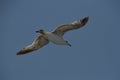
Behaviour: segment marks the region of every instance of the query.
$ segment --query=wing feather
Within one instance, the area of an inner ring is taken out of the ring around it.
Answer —
[[[68,24],[62,25],[56,28],[53,32],[54,33],[58,35],[59,36],[63,36],[65,32],[66,33],[68,31],[81,28],[82,27],[88,22],[89,17],[86,17],[80,20],[78,20],[70,24]]]
[[[36,39],[35,40],[32,44],[27,46],[18,52],[17,55],[22,55],[36,50],[40,48],[49,43],[50,42],[46,39],[41,35],[42,36],[40,36]]]

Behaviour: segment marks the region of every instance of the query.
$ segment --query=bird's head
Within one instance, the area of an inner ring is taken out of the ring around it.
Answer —
[[[44,30],[40,29],[41,30],[37,30],[36,33],[39,33],[44,34]]]

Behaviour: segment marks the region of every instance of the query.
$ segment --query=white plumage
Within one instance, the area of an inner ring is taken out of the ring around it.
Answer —
[[[42,36],[46,37],[45,38],[54,43],[60,45],[66,45],[70,46],[70,44],[62,38],[62,37],[50,32],[43,32],[46,34]]]

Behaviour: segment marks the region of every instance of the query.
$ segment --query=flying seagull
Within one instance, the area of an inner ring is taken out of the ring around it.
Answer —
[[[51,32],[47,32],[41,29],[41,30],[36,31],[36,33],[40,33],[41,34],[38,38],[34,40],[32,44],[25,47],[16,54],[18,55],[22,55],[36,50],[40,48],[49,43],[49,41],[54,43],[58,45],[64,45],[71,46],[71,44],[67,41],[63,39],[63,35],[67,32],[71,30],[78,29],[84,26],[88,21],[89,17],[84,17],[83,19],[75,21],[69,24],[65,24],[58,27],[54,30]]]

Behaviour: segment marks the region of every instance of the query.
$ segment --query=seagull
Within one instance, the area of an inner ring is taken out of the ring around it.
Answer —
[[[40,48],[41,48],[46,45],[50,42],[51,42],[58,45],[66,45],[71,47],[71,44],[67,41],[63,39],[63,35],[67,32],[71,30],[78,29],[84,26],[88,21],[89,17],[85,17],[79,20],[77,20],[69,24],[65,24],[61,25],[54,30],[50,32],[45,31],[42,29],[36,31],[36,33],[40,33],[42,35],[39,36],[34,40],[32,44],[25,47],[21,50],[18,52],[17,51],[17,55],[21,55],[34,51],[39,49]]]

